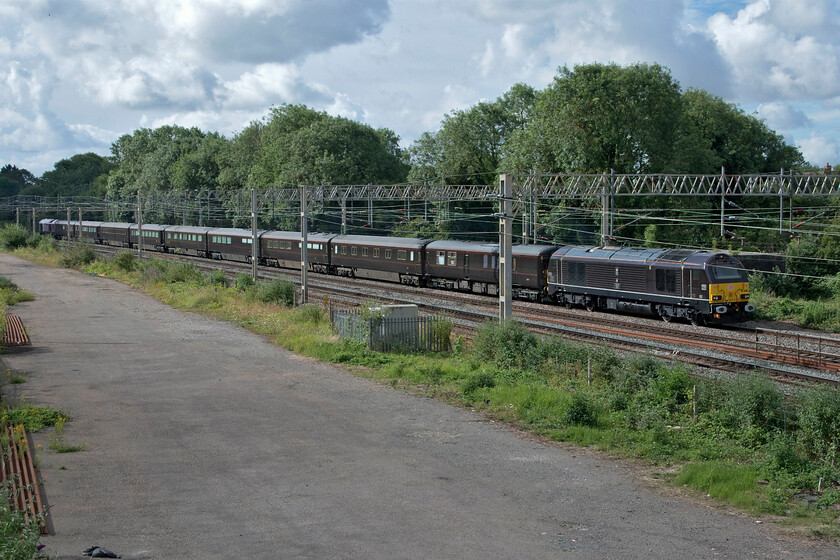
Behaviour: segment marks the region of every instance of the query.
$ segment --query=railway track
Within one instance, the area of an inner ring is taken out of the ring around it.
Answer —
[[[787,383],[817,382],[840,385],[840,336],[737,326],[710,328],[600,312],[595,312],[517,301],[514,305],[514,315],[534,332],[597,344],[607,344],[621,350],[644,351],[704,368],[739,373],[762,370]],[[368,280],[333,277],[311,274],[308,279],[310,299],[323,299],[337,305],[353,306],[372,300],[391,303],[416,303],[424,312],[448,315],[460,333],[468,335],[485,322],[498,316],[497,300],[486,296],[411,287]],[[150,253],[157,258],[187,259],[204,270],[222,270],[231,275],[251,271],[251,264],[225,261],[217,261],[174,255]],[[284,278],[299,284],[299,275],[296,271],[259,267],[259,275],[263,278]],[[101,252],[114,253],[117,249],[104,246],[96,246]]]

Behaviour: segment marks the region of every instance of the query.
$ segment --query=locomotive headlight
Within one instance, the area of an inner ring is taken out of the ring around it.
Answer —
[[[713,301],[720,301],[722,300],[722,296],[718,295],[713,295],[712,298]]]
[[[744,293],[746,294],[741,294],[741,299],[748,300],[749,298],[749,293]]]

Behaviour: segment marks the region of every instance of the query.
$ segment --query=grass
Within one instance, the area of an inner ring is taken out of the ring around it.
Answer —
[[[382,354],[369,351],[362,345],[337,339],[322,308],[312,305],[290,308],[294,289],[280,282],[255,284],[242,275],[231,284],[217,274],[208,278],[191,266],[129,261],[127,256],[115,261],[97,260],[82,269],[129,283],[173,306],[239,324],[297,353],[344,366],[361,375],[398,388],[444,400],[551,439],[599,449],[614,456],[644,461],[670,481],[757,515],[777,515],[793,525],[828,538],[840,538],[840,529],[831,515],[840,504],[840,421],[840,393],[819,389],[801,394],[799,399],[785,398],[774,384],[760,376],[708,381],[692,378],[686,367],[645,356],[621,359],[609,349],[536,336],[514,322],[485,325],[468,345],[457,339],[451,352],[436,354]],[[792,497],[799,492],[817,492],[821,506],[801,506]]]

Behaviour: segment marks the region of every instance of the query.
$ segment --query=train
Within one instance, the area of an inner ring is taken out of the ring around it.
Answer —
[[[518,299],[595,310],[657,316],[665,321],[680,320],[695,324],[722,324],[747,321],[756,308],[749,302],[749,284],[746,269],[735,257],[725,253],[696,250],[597,246],[517,245],[512,245],[512,296]],[[414,286],[499,295],[499,245],[494,243],[325,233],[307,235],[307,267],[312,272],[352,278],[365,278]],[[255,236],[247,229],[127,223],[44,219],[39,223],[39,231],[63,240],[69,237],[96,244],[192,256],[251,263]],[[256,235],[258,264],[278,268],[301,269],[301,232],[259,230]]]

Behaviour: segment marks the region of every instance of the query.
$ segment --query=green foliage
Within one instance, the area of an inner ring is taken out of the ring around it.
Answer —
[[[321,324],[326,322],[329,320],[325,308],[314,304],[306,304],[299,307],[295,310],[295,314],[296,320],[304,323]]]
[[[112,261],[113,265],[119,269],[129,272],[135,270],[137,263],[137,258],[135,253],[131,251],[120,251],[113,257]]]
[[[777,385],[767,377],[756,375],[739,375],[716,387],[706,385],[701,397],[701,406],[709,408],[706,419],[711,427],[749,447],[757,447],[766,443],[777,430],[785,428],[786,413],[783,396]]]
[[[97,259],[96,251],[87,243],[75,243],[72,245],[63,249],[62,255],[59,261],[60,266],[68,268],[76,268],[90,264]]]
[[[100,197],[104,196],[108,173],[116,166],[106,158],[93,153],[76,154],[68,159],[63,159],[55,163],[53,170],[45,172],[41,178],[41,187],[44,196],[54,197],[65,196],[93,196]]]
[[[489,371],[478,371],[466,378],[462,384],[461,389],[465,397],[472,397],[479,388],[491,388],[496,386],[496,379],[494,373]]]
[[[504,368],[515,367],[520,369],[531,363],[532,356],[538,340],[536,336],[515,320],[511,319],[501,323],[489,321],[479,328],[474,338],[473,344],[474,354],[478,360],[496,365],[498,367]]]
[[[24,403],[14,407],[3,407],[0,411],[0,426],[4,427],[10,425],[22,425],[29,431],[36,432],[48,426],[53,426],[58,421],[62,419],[66,420],[66,416],[61,411],[47,407],[38,407]]]
[[[428,331],[428,335],[430,339],[435,341],[435,346],[442,351],[449,351],[451,346],[450,340],[453,329],[453,324],[450,319],[443,317],[434,317],[425,327]]]
[[[250,125],[259,133],[261,150],[254,159],[249,178],[250,186],[262,187],[272,185],[388,183],[404,181],[408,170],[404,163],[398,137],[390,130],[372,128],[341,117],[336,117],[298,105],[283,105],[271,109],[269,116],[261,122]]]
[[[273,303],[289,307],[294,306],[296,289],[294,284],[287,280],[279,279],[275,279],[258,283],[255,296],[260,301],[267,303]]]
[[[188,263],[157,259],[151,259],[148,261],[144,262],[141,271],[142,278],[144,282],[168,284],[181,283],[199,285],[204,284],[204,275],[198,267],[191,263]]]
[[[224,288],[228,287],[228,280],[227,276],[224,271],[218,269],[212,271],[207,277],[207,282],[209,285],[216,286]]]
[[[805,391],[801,396],[801,405],[799,409],[799,426],[800,440],[807,454],[812,460],[822,462],[833,467],[837,467],[840,456],[840,390],[820,387],[816,389]]]
[[[0,558],[7,560],[34,560],[40,556],[36,549],[40,535],[40,528],[37,522],[30,522],[26,520],[23,512],[11,507],[16,501],[16,493],[21,491],[14,487],[11,480],[5,480],[0,483]]]
[[[35,298],[30,292],[20,289],[14,282],[7,278],[0,276],[0,309],[1,311],[3,306],[11,306],[17,303],[27,301],[31,301]]]
[[[8,224],[0,228],[0,247],[5,250],[13,250],[27,246],[29,237],[27,229],[22,226],[14,224]]]
[[[56,422],[54,428],[54,433],[48,436],[49,444],[48,443],[50,449],[57,453],[70,453],[82,451],[86,449],[86,444],[71,444],[66,441],[64,430],[66,419],[64,418],[59,418]]]
[[[753,466],[739,464],[732,462],[709,461],[690,463],[684,466],[675,479],[678,484],[685,484],[702,490],[714,498],[724,499],[738,506],[748,510],[754,510],[758,504],[758,499],[756,487],[758,476],[757,470]]]
[[[566,425],[584,426],[595,427],[598,421],[598,412],[597,408],[591,399],[585,393],[576,392],[571,394],[571,399],[566,408],[563,416],[563,420]]]
[[[242,273],[238,273],[235,279],[235,287],[238,291],[245,292],[257,285],[254,280],[252,274]]]

